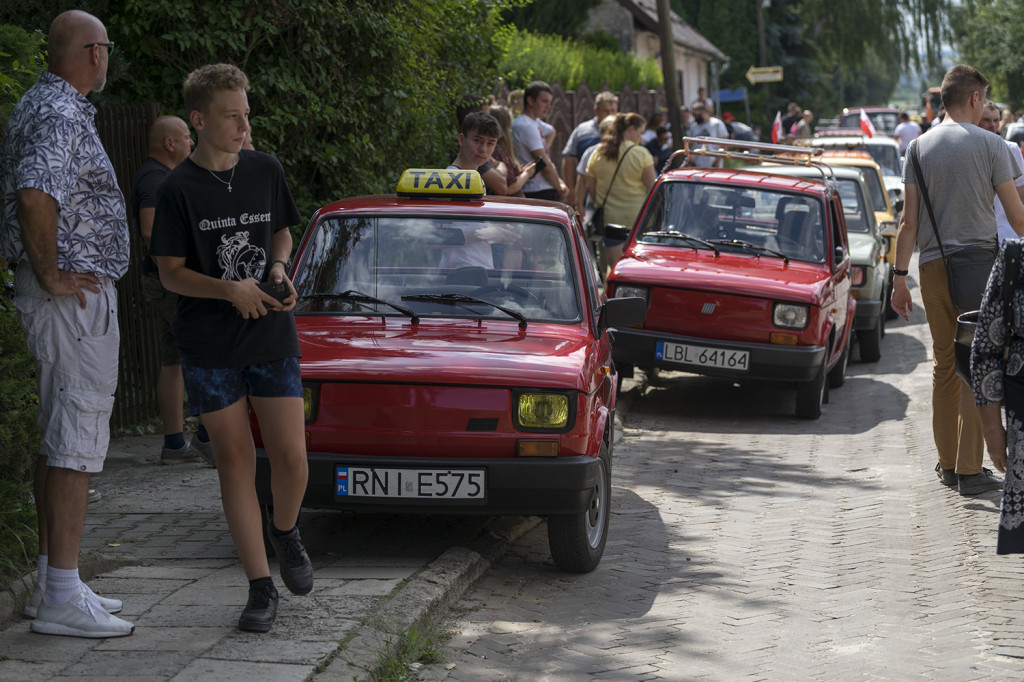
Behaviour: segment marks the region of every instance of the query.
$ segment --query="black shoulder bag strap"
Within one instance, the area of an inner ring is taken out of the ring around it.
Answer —
[[[619,161],[614,172],[605,196],[599,208],[603,209],[615,180],[620,167],[621,167],[622,163],[626,157],[637,145],[634,144],[625,151]]]
[[[940,253],[944,261],[947,262],[938,228],[921,168],[918,158],[918,145],[914,144],[911,153],[911,158],[913,163],[918,186],[920,190],[927,210],[933,226],[933,230],[940,249]]]

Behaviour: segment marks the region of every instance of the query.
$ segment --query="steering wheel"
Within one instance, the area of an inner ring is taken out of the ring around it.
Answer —
[[[544,303],[535,293],[516,285],[503,286],[499,284],[484,285],[468,294],[475,298],[480,298],[488,294],[506,295],[511,298],[516,298],[525,299],[533,302],[543,307]]]

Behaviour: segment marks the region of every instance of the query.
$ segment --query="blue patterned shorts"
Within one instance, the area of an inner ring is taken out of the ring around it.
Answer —
[[[302,397],[299,360],[296,356],[266,363],[239,368],[205,368],[192,366],[183,359],[181,363],[183,378],[188,395],[192,416],[218,411],[230,406],[247,396],[264,397]]]

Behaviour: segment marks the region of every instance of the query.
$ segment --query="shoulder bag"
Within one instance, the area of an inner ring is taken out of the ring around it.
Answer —
[[[596,208],[586,226],[589,235],[595,235],[603,237],[605,225],[604,218],[604,207],[622,163],[626,157],[636,145],[628,148],[623,154],[619,160],[603,201],[601,203],[600,207]]]
[[[981,300],[995,259],[995,250],[989,247],[969,246],[949,255],[945,253],[919,161],[917,145],[914,145],[911,155],[918,184],[928,212],[946,269],[949,292],[953,304],[959,313],[976,310],[980,307]]]

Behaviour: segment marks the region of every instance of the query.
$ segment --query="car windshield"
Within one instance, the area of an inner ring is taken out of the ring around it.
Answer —
[[[865,112],[877,132],[882,133],[890,134],[894,133],[897,126],[900,122],[898,113],[894,112]],[[842,116],[841,127],[846,128],[858,128],[860,120],[860,109],[855,110]]]
[[[869,233],[874,232],[874,213],[866,204],[862,184],[853,178],[837,178],[836,184],[843,208],[845,220],[848,232]]]
[[[872,206],[874,211],[881,212],[888,212],[890,209],[886,202],[887,197],[885,189],[881,178],[877,170],[872,166],[857,166],[861,173],[868,187]]]
[[[410,312],[419,317],[509,318],[514,313],[530,321],[575,322],[581,319],[578,281],[569,249],[568,232],[561,226],[548,223],[421,217],[328,217],[316,223],[296,271],[294,284],[299,296],[296,312],[362,315],[405,315]],[[465,301],[465,296],[481,302]]]
[[[823,205],[816,197],[789,192],[695,182],[664,182],[659,187],[641,223],[637,239],[642,244],[659,244],[683,248],[735,250],[753,252],[763,255],[772,252],[783,254],[790,259],[818,263],[824,262],[826,237],[824,230]]]

